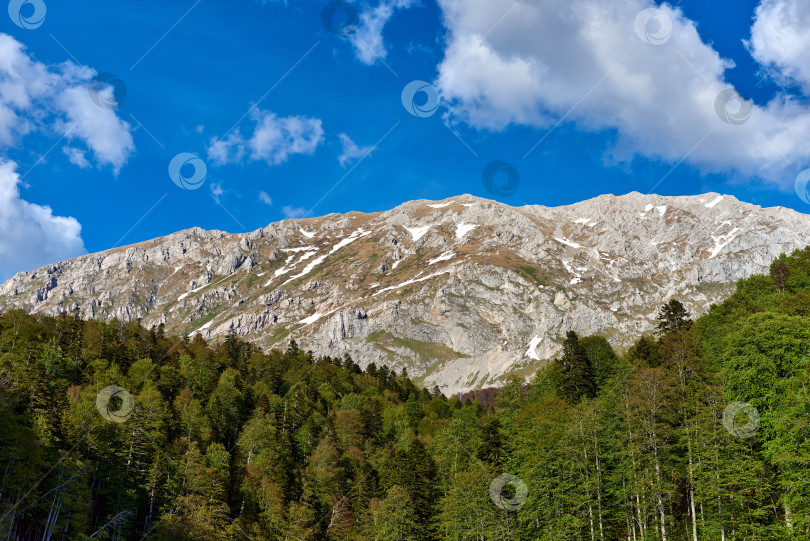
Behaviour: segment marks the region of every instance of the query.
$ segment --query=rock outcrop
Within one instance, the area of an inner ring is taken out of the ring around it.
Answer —
[[[427,385],[437,384],[448,393],[489,386],[511,373],[525,377],[558,352],[565,331],[605,335],[617,348],[627,347],[629,338],[652,331],[660,304],[675,296],[696,316],[732,293],[736,280],[767,271],[772,258],[810,243],[810,217],[785,208],[763,208],[713,193],[699,196],[669,197],[633,193],[622,196],[606,195],[565,207],[526,206],[517,208],[467,195],[438,202],[413,201],[381,214],[351,213],[275,223],[252,233],[232,234],[195,228],[135,245],[84,256],[16,275],[0,286],[0,307],[50,314],[78,311],[82,317],[141,321],[148,326],[164,323],[168,331],[219,339],[231,331],[265,348],[284,347],[293,338],[317,354],[350,355],[363,366],[373,362],[407,370]]]

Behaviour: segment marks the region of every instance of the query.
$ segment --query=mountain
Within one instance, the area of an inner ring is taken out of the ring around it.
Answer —
[[[165,324],[167,331],[218,339],[232,331],[265,348],[295,340],[318,355],[350,355],[363,367],[372,362],[406,370],[420,382],[452,393],[491,385],[509,374],[526,376],[559,351],[566,331],[605,335],[614,347],[627,347],[634,336],[653,330],[660,305],[675,296],[696,316],[730,295],[737,279],[766,272],[773,257],[810,244],[810,217],[785,208],[764,208],[714,193],[695,196],[667,197],[634,193],[621,196],[606,195],[562,207],[512,206],[467,195],[440,201],[411,201],[386,212],[334,214],[316,218],[279,221],[251,233],[237,234],[194,228],[145,242],[85,256],[16,275],[0,286],[0,309],[15,308],[46,314],[78,311],[83,318],[139,320],[146,326]]]

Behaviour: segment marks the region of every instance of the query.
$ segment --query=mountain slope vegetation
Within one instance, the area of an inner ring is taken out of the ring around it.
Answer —
[[[12,309],[0,315],[0,539],[154,539],[381,540],[762,540],[809,539],[810,525],[810,248],[777,258],[768,274],[741,280],[732,296],[693,322],[677,299],[662,307],[658,334],[640,337],[626,353],[617,354],[603,337],[568,334],[561,354],[527,382],[515,379],[487,397],[487,407],[416,386],[406,374],[373,364],[362,370],[351,358],[317,357],[291,342],[286,351],[263,352],[233,335],[213,346],[200,337],[169,337],[160,326],[146,329],[137,322],[85,321],[70,315],[36,316]]]

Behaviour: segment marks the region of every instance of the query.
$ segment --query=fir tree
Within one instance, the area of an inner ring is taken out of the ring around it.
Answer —
[[[594,397],[596,389],[587,352],[580,343],[578,335],[573,331],[568,331],[563,346],[563,355],[558,361],[560,368],[560,383],[559,387],[560,395],[571,403],[579,402],[583,397],[590,398]]]
[[[663,305],[659,313],[658,318],[657,333],[661,335],[682,330],[688,328],[691,322],[689,313],[681,302],[676,299],[671,299],[667,304]]]
[[[597,389],[601,388],[614,373],[616,369],[617,357],[615,352],[606,339],[602,336],[595,335],[584,337],[579,342],[586,351],[591,364],[591,368]]]

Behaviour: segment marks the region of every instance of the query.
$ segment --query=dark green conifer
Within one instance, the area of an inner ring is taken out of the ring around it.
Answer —
[[[691,322],[689,313],[681,302],[676,299],[672,299],[661,307],[658,317],[657,333],[661,335],[686,329],[690,326]]]
[[[589,358],[585,349],[580,343],[578,335],[573,331],[568,331],[563,347],[563,356],[557,361],[561,367],[560,395],[571,403],[579,402],[583,397],[590,398],[594,397],[596,388],[593,377]]]

